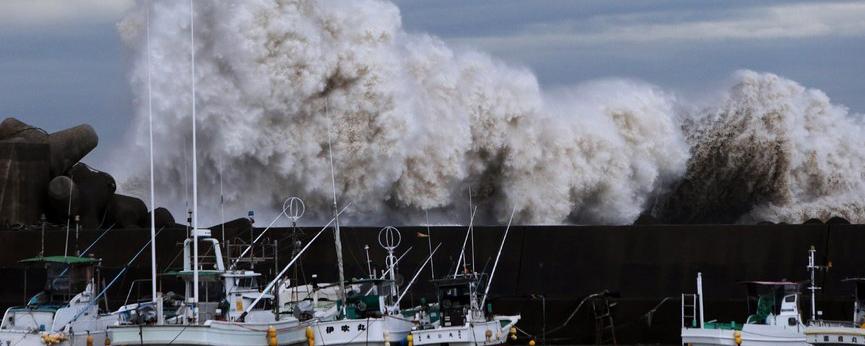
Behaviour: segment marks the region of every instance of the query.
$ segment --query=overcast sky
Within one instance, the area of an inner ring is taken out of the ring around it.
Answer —
[[[621,77],[641,79],[685,95],[721,85],[735,70],[744,68],[776,73],[827,93],[834,101],[862,114],[865,110],[865,1],[670,1],[472,0],[397,0],[407,31],[437,35],[457,47],[474,47],[514,64],[526,65],[536,72],[543,87],[550,88],[598,78]],[[87,122],[97,128],[103,148],[121,140],[131,117],[132,105],[126,70],[127,60],[114,25],[132,4],[132,0],[0,0],[0,116],[14,116],[51,131]],[[99,149],[88,160],[105,160],[109,150]]]

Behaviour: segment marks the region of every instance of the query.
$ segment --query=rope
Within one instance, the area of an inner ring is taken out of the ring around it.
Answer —
[[[169,345],[174,343],[181,334],[186,330],[189,325],[190,324],[186,324],[176,336],[168,343]]]

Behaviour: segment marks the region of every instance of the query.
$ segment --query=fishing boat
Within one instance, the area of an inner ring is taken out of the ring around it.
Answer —
[[[853,318],[849,321],[839,321],[817,320],[810,324],[805,330],[807,342],[813,345],[865,345],[865,278],[849,278],[841,281],[850,283],[854,285],[854,291]]]
[[[273,305],[273,296],[261,291],[258,282],[261,274],[247,270],[226,270],[218,240],[210,236],[210,230],[194,230],[201,242],[212,245],[208,252],[213,254],[213,268],[196,270],[200,280],[200,290],[204,293],[199,300],[184,299],[177,305],[164,309],[160,300],[155,308],[148,303],[131,304],[118,311],[119,319],[117,325],[109,327],[109,334],[113,345],[161,345],[165,344],[180,345],[265,345],[274,337],[277,345],[288,345],[306,342],[306,324],[293,317],[277,318]],[[183,251],[184,255],[183,270],[170,274],[184,280],[186,297],[193,297],[195,272],[191,253],[192,241],[192,237],[185,241]],[[162,317],[144,318],[152,315],[149,311],[157,311],[157,315],[163,313]]]
[[[505,316],[491,316],[489,310],[482,309],[478,298],[480,286],[485,275],[470,272],[432,281],[436,287],[438,303],[436,307],[431,304],[429,310],[438,309],[438,312],[422,313],[421,319],[427,322],[420,325],[411,333],[414,345],[446,344],[451,345],[498,345],[506,343],[509,336],[515,336],[516,330],[512,329],[519,320],[521,315]]]
[[[42,256],[22,260],[21,263],[44,266],[47,275],[44,289],[29,300],[26,305],[8,308],[0,325],[0,345],[48,345],[79,346],[103,344],[106,336],[106,327],[117,321],[117,315],[100,311],[98,300],[100,296],[97,290],[99,259],[91,257],[67,256]]]
[[[348,281],[350,290],[342,290],[344,298],[337,303],[341,306],[339,315],[336,319],[315,321],[312,326],[315,343],[321,345],[387,345],[404,342],[416,323],[409,314],[403,314],[400,308],[400,302],[417,276],[413,278],[400,294],[400,288],[396,283],[396,266],[398,262],[395,252],[401,241],[401,235],[395,227],[388,226],[381,229],[379,233],[379,243],[388,253],[386,260],[386,268],[380,277],[370,272],[370,278]],[[418,274],[429,261],[429,256],[417,272]]]
[[[156,291],[156,259],[155,248],[151,247],[152,294],[151,301],[124,306],[117,314],[122,317],[108,331],[114,345],[222,345],[231,346],[254,345],[288,345],[306,341],[306,326],[294,317],[282,319],[273,305],[273,296],[268,293],[282,273],[261,292],[256,282],[260,275],[252,271],[235,269],[234,264],[229,268],[225,267],[219,241],[211,236],[211,230],[198,228],[198,210],[196,122],[194,1],[190,0],[190,36],[192,116],[192,209],[191,214],[192,230],[183,245],[183,270],[172,274],[184,281],[185,295],[165,310],[164,297]],[[150,71],[148,54],[148,111],[151,124],[150,140],[151,146],[150,179],[151,203],[154,204],[152,109],[150,105]],[[208,269],[199,259],[199,243],[211,244],[210,253],[213,259]],[[151,242],[156,238],[153,219],[151,215]],[[148,51],[150,47],[149,37],[150,25],[148,12],[147,29]],[[289,265],[295,262],[296,256]]]
[[[395,285],[395,281],[386,279],[364,279],[351,281],[351,286],[359,287],[359,290],[349,290],[346,294],[346,302],[343,309],[344,313],[338,318],[327,321],[319,321],[312,324],[316,344],[323,345],[386,345],[392,343],[400,343],[404,341],[414,325],[414,321],[410,318],[401,314],[395,296],[388,294]]]
[[[437,304],[429,304],[418,312],[417,320],[422,322],[411,332],[411,340],[414,345],[498,345],[506,343],[509,337],[516,338],[515,324],[520,320],[521,315],[503,316],[491,314],[491,306],[484,306],[495,271],[513,219],[513,212],[504,235],[488,281],[486,275],[475,271],[472,264],[472,272],[468,272],[467,260],[464,255],[469,236],[472,232],[473,212],[456,270],[453,274],[442,279],[432,280],[437,292]],[[461,261],[463,263],[464,273],[458,273]]]
[[[697,282],[698,294],[682,294],[682,343],[689,345],[752,345],[756,346],[769,345],[806,345],[804,332],[805,326],[802,320],[799,304],[801,294],[800,289],[801,283],[785,281],[752,281],[744,282],[748,290],[749,314],[745,323],[709,321],[704,321],[702,287],[702,275],[698,274]],[[751,309],[751,301],[756,301],[755,309]]]
[[[742,345],[752,346],[773,345],[806,345],[804,332],[805,326],[802,320],[799,307],[800,293],[800,283],[785,281],[772,282],[766,281],[750,281],[744,283],[749,291],[749,315],[744,323],[731,322],[705,321],[703,312],[702,277],[699,273],[697,279],[698,294],[682,294],[682,324],[681,331],[682,343],[686,345],[727,345],[731,346]],[[755,310],[751,310],[750,303],[756,299]]]

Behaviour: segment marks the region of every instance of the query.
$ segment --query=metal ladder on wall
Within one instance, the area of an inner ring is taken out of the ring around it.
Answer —
[[[681,303],[681,314],[682,318],[681,323],[682,328],[689,328],[698,327],[697,322],[697,294],[682,294]]]
[[[597,345],[617,345],[614,320],[611,311],[611,307],[616,306],[615,302],[611,303],[608,297],[603,296],[591,299],[595,323],[595,341]]]

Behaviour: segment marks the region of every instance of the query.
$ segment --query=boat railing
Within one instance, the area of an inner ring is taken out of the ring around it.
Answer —
[[[815,327],[838,327],[857,328],[860,326],[851,321],[843,321],[821,320],[816,320],[811,322],[810,326]]]
[[[149,279],[137,279],[131,282],[127,296],[124,301],[123,306],[129,305],[129,300],[132,295],[133,290],[137,289],[137,297],[136,302],[137,302],[143,299],[141,292],[142,283],[148,283],[152,281]]]

